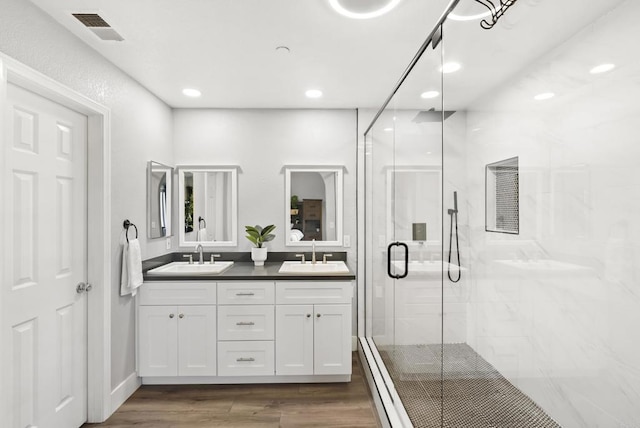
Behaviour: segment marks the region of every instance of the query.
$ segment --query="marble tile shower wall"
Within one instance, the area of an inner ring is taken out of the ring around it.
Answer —
[[[445,185],[459,189],[468,215],[461,213],[467,262],[471,272],[467,279],[468,307],[467,342],[564,427],[640,427],[640,343],[637,339],[640,322],[640,193],[640,139],[636,124],[640,113],[640,58],[628,46],[628,40],[638,40],[638,29],[633,17],[640,16],[640,3],[627,1],[531,66],[497,93],[491,93],[467,112],[465,153],[445,153]],[[485,232],[484,165],[518,155],[520,167],[520,235],[510,235]],[[617,65],[610,74],[590,75],[589,68],[606,61]],[[555,91],[556,98],[536,103],[532,97],[542,89]]]

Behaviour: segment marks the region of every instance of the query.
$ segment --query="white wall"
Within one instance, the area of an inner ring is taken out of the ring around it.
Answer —
[[[174,114],[174,157],[176,165],[238,165],[241,169],[238,178],[238,231],[239,241],[237,247],[227,247],[227,251],[249,252],[252,244],[244,237],[244,225],[276,224],[276,239],[268,244],[271,251],[295,251],[295,247],[285,247],[288,225],[285,221],[285,195],[283,166],[288,165],[344,165],[346,169],[344,180],[344,234],[356,238],[356,218],[348,213],[355,212],[356,196],[356,110],[312,110],[242,109],[175,109]],[[355,269],[356,249],[353,244],[350,248],[322,246],[322,250],[347,251],[349,265]]]
[[[148,258],[164,253],[165,240],[146,240],[146,162],[151,159],[167,164],[172,164],[171,131],[171,110],[161,101],[66,30],[28,1],[20,0],[2,0],[0,15],[0,51],[110,108],[112,115],[112,139],[111,143],[112,235],[112,351],[111,381],[113,389],[134,372],[134,306],[131,297],[121,298],[118,293],[119,287],[121,248],[119,244],[123,220],[128,218],[138,226],[143,258]]]
[[[464,189],[462,206],[464,222],[469,224],[467,239],[470,295],[468,341],[489,362],[540,405],[564,427],[631,427],[640,424],[640,346],[637,329],[640,324],[640,172],[640,139],[635,121],[640,117],[640,59],[629,43],[640,38],[637,23],[640,4],[629,0],[523,70],[517,77],[483,97],[468,111],[465,143],[454,143],[462,154],[445,163],[446,180]],[[484,232],[484,169],[486,164],[519,155],[520,171],[520,235],[509,235]],[[616,64],[616,69],[608,74],[590,75],[590,67],[607,62]],[[536,103],[532,95],[547,91],[556,92],[556,98]],[[466,184],[458,181],[466,172]]]

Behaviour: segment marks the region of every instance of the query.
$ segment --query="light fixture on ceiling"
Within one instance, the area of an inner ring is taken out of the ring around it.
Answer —
[[[461,64],[460,64],[456,62],[455,62],[444,63],[441,69],[442,73],[446,74],[455,72],[461,69]]]
[[[321,91],[317,89],[310,89],[305,92],[306,97],[311,98],[318,98],[322,97],[323,94],[322,91]]]
[[[381,0],[364,2],[360,0],[329,0],[330,6],[338,13],[349,18],[356,19],[369,19],[381,16],[387,13],[393,9],[399,4],[401,0]],[[362,8],[363,3],[369,7]]]
[[[425,91],[427,92],[423,92],[420,96],[424,99],[428,99],[435,98],[439,96],[439,92],[437,91]]]
[[[383,131],[388,132],[394,131],[393,130],[393,128],[391,127],[386,127],[388,128],[384,128]]]
[[[183,95],[194,98],[200,97],[201,95],[201,91],[198,90],[193,88],[186,88],[182,90]]]
[[[606,64],[601,64],[592,68],[590,71],[591,74],[598,74],[607,72],[613,70],[615,67],[615,65],[610,63],[604,63]]]
[[[552,98],[556,95],[552,92],[544,92],[546,93],[541,93],[537,95],[534,96],[534,100],[538,101],[547,100]]]
[[[487,17],[491,15],[491,11],[487,11],[482,13],[470,15],[459,15],[452,13],[449,14],[448,17],[449,18],[456,21],[470,21]]]

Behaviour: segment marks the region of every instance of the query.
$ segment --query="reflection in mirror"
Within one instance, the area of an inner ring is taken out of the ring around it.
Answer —
[[[440,243],[441,235],[439,231],[441,227],[441,170],[439,166],[427,167],[407,167],[397,166],[387,170],[387,236],[394,236],[396,240],[404,242],[417,241],[417,242]]]
[[[237,240],[237,167],[178,166],[179,173],[180,245],[195,245],[199,244],[213,246],[236,246]]]
[[[172,184],[173,168],[154,161],[149,161],[147,168],[147,214],[148,238],[158,238],[171,236],[171,218]]]
[[[285,183],[286,195],[285,220],[290,228],[289,235],[286,245],[295,246],[307,246],[314,240],[320,245],[342,245],[342,197],[343,167],[285,167]]]

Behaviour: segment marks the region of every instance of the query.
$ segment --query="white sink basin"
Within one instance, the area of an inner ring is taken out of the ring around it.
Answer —
[[[350,271],[346,264],[342,261],[328,261],[326,264],[318,261],[315,265],[310,262],[302,263],[299,261],[284,261],[279,269],[279,273],[291,274],[310,275],[342,274],[348,274]]]
[[[147,274],[154,275],[198,275],[219,274],[232,266],[234,262],[232,261],[217,261],[213,264],[208,263],[200,264],[196,263],[190,264],[187,262],[173,262],[147,271]]]

